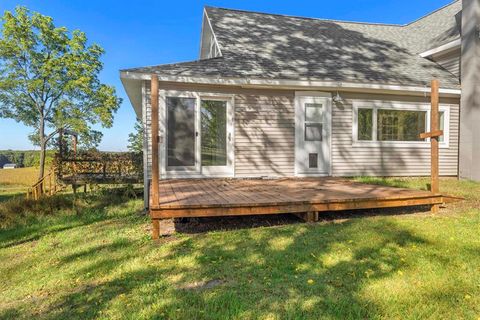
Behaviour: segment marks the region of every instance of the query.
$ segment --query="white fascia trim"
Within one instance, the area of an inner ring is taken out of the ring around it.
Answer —
[[[240,86],[246,88],[252,88],[301,90],[307,88],[313,91],[330,90],[353,91],[361,92],[366,90],[371,91],[380,91],[394,93],[402,93],[429,94],[431,89],[427,86],[422,87],[416,86],[410,86],[383,84],[372,84],[328,81],[306,80],[279,80],[257,79],[199,77],[171,76],[164,76],[158,75],[159,81],[203,84],[222,85],[229,85]],[[151,80],[151,74],[125,71],[121,71],[121,78],[141,80]],[[456,89],[439,88],[439,93],[443,95],[454,96],[461,96],[461,89]]]
[[[419,55],[424,58],[429,57],[436,54],[442,53],[446,53],[454,50],[460,47],[461,45],[461,39],[456,39],[458,40],[455,40],[440,46],[421,53]]]
[[[204,16],[205,16],[207,21],[210,28],[210,30],[212,34],[219,52],[219,56],[223,56],[221,49],[221,47],[219,45],[217,38],[215,34],[209,18],[207,12],[204,7]],[[202,23],[202,27],[203,29],[203,25]],[[203,38],[203,33],[202,36]]]
[[[200,37],[200,41],[199,56],[198,54],[199,58],[200,58],[202,54],[203,42],[203,37],[205,21],[205,18],[206,12],[204,7],[202,18],[201,29]]]

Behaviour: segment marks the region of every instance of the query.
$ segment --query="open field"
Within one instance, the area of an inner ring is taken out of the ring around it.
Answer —
[[[0,169],[0,201],[8,199],[25,194],[28,187],[32,185],[37,181],[38,177],[38,168],[34,167],[26,167],[28,168],[6,169]]]
[[[30,186],[38,180],[38,175],[39,169],[35,167],[25,167],[27,168],[7,169],[0,169],[0,186],[9,185],[23,186],[26,187]],[[46,168],[46,173],[48,170]]]
[[[0,231],[0,318],[81,319],[150,319],[396,319],[478,319],[480,315],[480,183],[444,179],[441,185],[441,191],[466,197],[466,201],[450,205],[433,217],[428,211],[418,212],[399,210],[383,211],[375,210],[338,214],[325,214],[322,222],[311,224],[301,223],[294,218],[223,218],[214,223],[207,219],[175,224],[185,233],[176,233],[157,242],[150,240],[150,221],[142,212],[142,199],[129,199],[124,192],[107,190],[81,196],[74,202],[72,195],[64,195],[35,204],[9,201],[0,203],[0,217],[16,213]],[[398,179],[358,178],[364,182],[424,188],[428,179]],[[214,228],[225,225],[229,230]],[[194,230],[210,230],[200,233]]]

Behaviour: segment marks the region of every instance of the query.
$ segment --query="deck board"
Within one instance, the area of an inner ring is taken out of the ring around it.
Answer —
[[[173,179],[161,180],[159,184],[159,202],[158,206],[151,205],[151,214],[153,218],[256,214],[270,214],[292,212],[323,211],[367,208],[394,207],[437,204],[443,202],[442,196],[425,191],[374,185],[360,183],[338,178],[294,178],[272,179],[215,179]]]

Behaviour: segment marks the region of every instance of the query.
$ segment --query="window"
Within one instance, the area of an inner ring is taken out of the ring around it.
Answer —
[[[373,138],[373,109],[369,109],[359,108],[358,111],[358,140],[365,141],[371,141]]]
[[[444,135],[440,136],[439,138],[439,142],[444,142],[445,140],[445,133],[446,135],[445,128],[445,112],[443,111],[439,111],[439,129],[443,131],[444,131]]]
[[[323,141],[323,104],[309,103],[305,103],[305,141]]]
[[[427,111],[390,110],[379,109],[377,112],[377,141],[425,141],[419,137],[421,133],[426,132],[426,119]]]
[[[354,140],[361,142],[409,143],[410,144],[415,142],[420,143],[428,141],[428,139],[420,139],[420,134],[430,130],[430,108],[427,106],[407,106],[403,105],[387,108],[380,106],[373,105],[373,106],[366,105],[355,107],[355,122],[353,126],[354,130]],[[448,123],[449,111],[448,107],[441,107],[439,114],[439,128],[444,131],[444,135],[439,138],[440,142],[444,143],[444,146],[448,145]]]

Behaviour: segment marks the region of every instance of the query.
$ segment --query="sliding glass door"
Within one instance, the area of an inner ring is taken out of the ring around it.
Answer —
[[[218,97],[167,97],[165,98],[166,116],[166,129],[167,133],[166,146],[166,169],[171,174],[180,173],[208,176],[233,176],[233,144],[232,140],[233,128],[233,113],[231,100]]]

